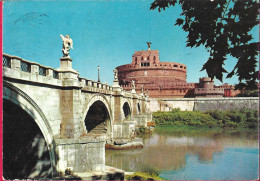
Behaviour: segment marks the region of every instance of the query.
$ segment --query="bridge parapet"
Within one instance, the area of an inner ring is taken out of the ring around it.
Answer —
[[[148,97],[143,95],[139,95],[130,91],[123,90],[121,87],[116,87],[106,84],[108,83],[103,83],[91,80],[86,78],[80,77],[78,72],[72,69],[72,59],[67,59],[61,58],[61,68],[56,69],[46,66],[41,65],[38,63],[25,60],[19,57],[6,54],[3,54],[3,65],[4,69],[3,74],[4,77],[9,78],[36,83],[51,85],[57,87],[73,87],[82,91],[83,92],[96,93],[100,93],[105,95],[116,96],[127,98],[134,100],[134,105],[138,104],[136,100],[146,102],[150,101]],[[137,113],[136,108],[132,109],[135,116]],[[143,107],[142,110],[146,110]],[[77,79],[74,77],[77,76]]]
[[[53,68],[41,65],[37,63],[28,61],[16,56],[12,56],[7,54],[3,54],[3,76],[6,77],[23,80],[28,81],[36,82],[46,84],[58,86],[62,86],[62,81],[60,80],[59,71]]]
[[[112,95],[113,93],[113,89],[111,85],[110,87],[110,85],[99,82],[98,82],[84,78],[79,77],[78,79],[81,85],[82,89],[82,91],[93,92],[101,93],[105,94],[109,94]]]
[[[56,70],[56,69],[46,66],[40,65],[39,63],[28,61],[16,56],[12,56],[4,53],[3,56],[3,66],[6,67],[13,69],[19,70],[25,72],[33,74],[37,74],[39,75],[49,77],[47,78],[59,79],[59,71]]]
[[[65,72],[62,70],[55,69],[51,67],[45,66],[35,62],[28,61],[16,56],[9,55],[4,53],[3,56],[3,64],[4,68],[8,68],[12,70],[15,70],[15,72],[8,70],[8,69],[4,71],[4,76],[7,77],[25,80],[54,85],[59,86],[76,86],[81,87],[83,91],[87,91],[108,94],[116,94],[115,89],[110,85],[88,79],[82,77],[78,77],[78,82],[75,83],[77,80],[73,81],[73,84],[68,81],[67,80],[67,84],[62,84],[62,79],[64,78],[60,75]],[[129,97],[133,98],[133,94],[131,92],[122,90],[120,93],[122,96]],[[135,95],[139,99],[143,99],[144,96],[140,95]]]

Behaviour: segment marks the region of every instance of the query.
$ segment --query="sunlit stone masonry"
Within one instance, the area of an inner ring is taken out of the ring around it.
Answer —
[[[3,90],[4,114],[3,124],[4,130],[3,137],[4,141],[3,146],[3,165],[4,177],[8,179],[23,178],[52,178],[64,175],[72,170],[73,175],[85,179],[93,178],[108,179],[123,178],[124,174],[122,170],[115,169],[105,165],[105,144],[115,145],[123,142],[128,144],[138,142],[134,136],[135,129],[141,126],[145,126],[152,120],[152,115],[149,110],[149,98],[143,94],[139,95],[133,90],[129,92],[124,91],[118,84],[117,74],[114,72],[114,82],[112,86],[110,85],[80,77],[78,72],[72,68],[72,59],[67,56],[60,58],[60,67],[56,69],[25,60],[19,57],[3,54]],[[102,176],[96,177],[98,172]]]

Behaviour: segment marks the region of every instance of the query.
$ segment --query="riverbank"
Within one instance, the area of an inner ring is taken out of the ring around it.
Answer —
[[[237,136],[240,137],[246,137],[249,139],[257,139],[258,137],[258,129],[240,128],[236,128],[224,129],[219,127],[213,128],[205,127],[201,127],[185,125],[180,126],[176,125],[172,125],[164,126],[166,125],[157,126],[154,131],[155,134],[158,134],[167,136],[169,135],[179,137],[187,136],[192,137],[196,136],[215,137],[220,135],[223,137]]]
[[[258,110],[241,110],[219,111],[218,110],[212,111],[208,111],[204,112],[196,111],[180,111],[180,109],[175,109],[170,112],[157,112],[153,113],[153,119],[157,126],[167,126],[171,125],[180,126],[193,126],[197,127],[220,128],[249,128],[256,129],[258,126]]]

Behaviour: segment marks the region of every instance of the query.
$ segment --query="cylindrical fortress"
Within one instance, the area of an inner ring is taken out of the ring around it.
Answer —
[[[119,83],[123,89],[129,91],[133,88],[132,81],[133,79],[135,82],[135,89],[137,93],[143,93],[151,97],[158,98],[165,98],[198,97],[219,97],[224,95],[224,89],[214,87],[214,81],[207,77],[200,78],[200,83],[187,83],[186,80],[187,66],[183,64],[172,62],[160,62],[158,50],[151,50],[148,46],[148,50],[136,51],[132,56],[132,63],[115,67],[118,71],[118,77]]]
[[[142,86],[146,87],[151,85],[155,86],[158,85],[167,85],[177,83],[175,82],[182,83],[186,83],[186,73],[187,69],[186,65],[178,63],[170,62],[160,62],[159,57],[159,50],[149,50],[145,51],[137,51],[133,54],[132,59],[132,63],[120,66],[117,67],[118,73],[118,77],[120,85],[129,85],[134,79],[137,87]]]

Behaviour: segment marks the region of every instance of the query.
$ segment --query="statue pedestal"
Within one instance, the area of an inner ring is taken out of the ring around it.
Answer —
[[[120,92],[122,91],[122,88],[120,86],[118,81],[114,80],[113,83],[113,87],[112,85],[113,89],[114,90]]]
[[[60,68],[57,69],[60,73],[62,79],[73,79],[77,80],[78,78],[79,73],[75,70],[72,67],[72,59],[67,57],[64,57],[60,58]]]
[[[136,94],[136,90],[134,89],[132,89],[131,93],[134,94]]]
[[[72,69],[72,59],[66,57],[62,57],[61,59],[60,57],[60,69]]]
[[[119,84],[120,83],[116,80],[114,80],[113,83],[113,87],[120,87]]]

